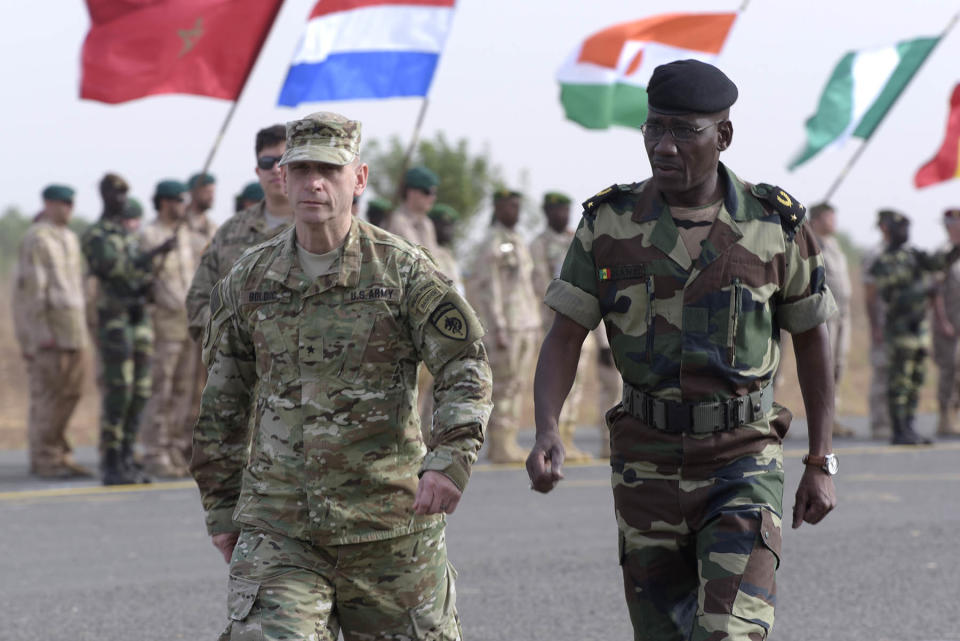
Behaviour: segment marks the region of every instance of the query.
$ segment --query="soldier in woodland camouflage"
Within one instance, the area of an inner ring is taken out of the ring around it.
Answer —
[[[561,480],[564,449],[557,427],[562,402],[576,375],[579,348],[589,331],[603,321],[623,383],[623,402],[610,411],[612,483],[627,604],[637,640],[766,639],[774,621],[775,569],[779,566],[784,472],[781,440],[789,427],[790,412],[773,402],[771,379],[779,360],[779,327],[792,333],[807,410],[810,450],[793,509],[793,526],[820,521],[834,506],[835,457],[830,454],[833,388],[826,321],[837,309],[824,280],[822,258],[804,217],[805,209],[779,187],[746,184],[718,160],[734,136],[728,112],[738,93],[733,83],[714,66],[689,59],[656,67],[648,85],[649,111],[642,132],[653,175],[649,181],[607,188],[585,203],[584,215],[557,280],[550,285],[544,301],[558,313],[542,347],[536,375],[537,439],[526,465],[535,491],[548,492]]]
[[[880,214],[890,226],[890,240],[885,250],[872,265],[871,270],[879,294],[887,307],[881,337],[879,319],[871,318],[874,340],[882,338],[887,353],[888,375],[887,391],[889,413],[893,434],[892,443],[902,445],[930,444],[930,440],[920,436],[915,429],[915,416],[919,395],[925,376],[926,357],[930,347],[929,328],[927,322],[927,303],[933,294],[932,274],[946,270],[960,255],[960,246],[955,245],[949,252],[929,254],[908,245],[910,220],[900,213],[892,210],[883,210]]]
[[[935,322],[933,336],[933,357],[939,371],[937,396],[939,407],[937,430],[937,436],[953,436],[960,435],[960,427],[955,420],[960,397],[957,392],[960,388],[960,376],[958,376],[958,347],[960,347],[960,263],[953,263],[938,281],[934,300]],[[960,244],[960,209],[953,208],[944,211],[943,220],[950,244]]]
[[[877,226],[883,237],[882,242],[865,250],[861,259],[861,276],[864,289],[864,300],[868,319],[873,323],[880,323],[873,330],[871,339],[869,356],[871,372],[868,401],[869,407],[871,437],[877,440],[890,440],[892,434],[888,407],[887,384],[888,377],[887,356],[882,339],[882,323],[886,315],[885,306],[877,291],[875,280],[871,273],[872,266],[883,252],[889,240],[889,232],[887,223],[878,218]]]
[[[246,252],[212,292],[203,354],[210,372],[195,433],[191,469],[199,487],[213,544],[230,560],[229,621],[221,639],[307,639],[335,641],[342,628],[344,639],[430,639],[450,641],[461,639],[455,604],[454,571],[445,554],[444,514],[454,512],[475,461],[490,410],[491,382],[479,320],[424,251],[351,215],[352,198],[365,190],[368,168],[359,159],[360,123],[325,111],[287,124],[287,149],[281,162],[287,192],[294,209],[295,226]],[[422,361],[435,376],[435,409],[431,442],[424,444],[415,407],[417,367]]]
[[[90,471],[73,461],[66,431],[71,416],[81,396],[85,370],[84,363],[89,346],[85,320],[85,303],[83,285],[83,262],[77,237],[67,226],[73,210],[74,189],[61,185],[51,185],[43,190],[44,208],[21,242],[13,302],[18,336],[29,375],[30,404],[28,430],[31,474],[44,478],[63,478],[93,475]]]
[[[141,206],[127,199],[127,181],[115,174],[107,174],[99,185],[105,208],[101,218],[83,234],[82,250],[91,272],[98,279],[99,297],[97,302],[99,347],[103,379],[103,399],[100,426],[101,468],[105,485],[149,482],[149,478],[134,460],[133,455],[142,412],[151,393],[150,363],[153,346],[153,335],[146,307],[146,300],[152,277],[151,270],[153,258],[169,251],[175,246],[175,239],[171,238],[149,251],[141,250],[136,232],[142,215]]]

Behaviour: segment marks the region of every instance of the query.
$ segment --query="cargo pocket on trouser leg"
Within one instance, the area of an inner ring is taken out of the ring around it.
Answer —
[[[418,606],[410,610],[410,615],[415,641],[461,641],[462,635],[460,622],[456,607],[456,594],[455,581],[457,573],[451,563],[447,560],[443,579],[436,587],[435,591]]]
[[[261,641],[263,638],[260,618],[258,614],[250,615],[260,587],[258,582],[231,575],[229,579],[228,590],[228,611],[229,623],[218,641]]]
[[[781,520],[768,509],[760,509],[760,527],[734,602],[732,612],[735,616],[763,627],[768,635],[774,621],[774,611],[776,603],[776,586],[775,575],[780,563],[782,538],[781,531]]]

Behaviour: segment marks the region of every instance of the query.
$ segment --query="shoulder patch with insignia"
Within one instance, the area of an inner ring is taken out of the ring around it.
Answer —
[[[468,338],[469,332],[468,326],[465,318],[461,310],[453,302],[446,302],[439,306],[433,313],[430,318],[430,322],[437,330],[442,335],[448,338],[460,341],[464,341]]]
[[[803,205],[784,190],[779,187],[763,183],[751,187],[752,194],[769,205],[779,214],[781,224],[791,240],[804,219],[806,209]]]
[[[599,192],[587,200],[583,202],[584,216],[591,218],[595,216],[595,212],[598,207],[623,192],[629,191],[631,186],[623,184],[615,184]]]
[[[431,285],[419,295],[415,304],[417,311],[422,314],[426,314],[445,295],[445,291],[436,285]]]
[[[221,291],[221,283],[218,282],[211,291],[209,305],[211,318],[217,315],[217,314],[223,306]]]

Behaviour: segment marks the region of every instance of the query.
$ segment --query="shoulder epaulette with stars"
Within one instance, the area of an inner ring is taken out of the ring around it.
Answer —
[[[771,206],[779,215],[781,224],[787,236],[791,240],[804,219],[806,212],[805,206],[779,187],[763,183],[751,187],[751,193]]]
[[[595,215],[596,209],[602,204],[610,200],[619,194],[630,191],[632,186],[628,184],[615,184],[599,192],[587,200],[583,204],[584,216],[591,218]]]

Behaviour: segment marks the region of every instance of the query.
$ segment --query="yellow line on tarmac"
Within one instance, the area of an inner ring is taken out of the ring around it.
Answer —
[[[5,492],[0,492],[0,501],[32,500],[32,499],[74,497],[144,492],[164,491],[186,489],[196,487],[194,481],[176,481],[171,482],[109,486],[98,486],[66,487],[37,490],[29,490]]]

